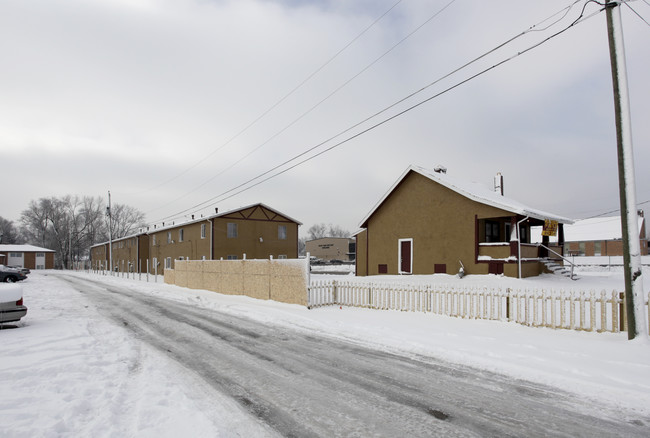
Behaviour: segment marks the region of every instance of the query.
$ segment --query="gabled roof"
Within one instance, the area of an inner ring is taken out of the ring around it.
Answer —
[[[302,223],[290,217],[285,214],[280,212],[277,210],[272,208],[265,204],[261,203],[253,204],[235,209],[222,213],[215,215],[209,218],[215,218],[225,216],[255,207],[262,207],[267,210],[271,211],[278,215],[283,217],[299,225],[302,225]]]
[[[564,232],[565,242],[595,241],[610,240],[618,240],[622,239],[622,228],[620,215],[611,217],[602,217],[579,220],[572,225],[564,226]],[[638,228],[641,234],[644,221],[644,217],[638,217]],[[645,239],[645,236],[640,237]]]
[[[38,247],[32,245],[26,244],[19,245],[15,244],[0,244],[0,251],[3,252],[51,252],[53,253],[57,251],[49,249]]]
[[[255,207],[261,207],[285,218],[290,221],[302,226],[302,223],[262,203],[257,203],[212,215],[189,220],[182,222],[174,223],[158,228],[149,228],[135,234],[113,239],[113,242],[117,242],[145,234],[149,235],[197,223],[225,216]],[[92,246],[91,248],[109,243],[107,240],[106,242],[98,243]]]
[[[411,165],[406,170],[383,196],[380,200],[364,218],[360,224],[360,228],[365,228],[365,225],[369,219],[395,189],[407,176],[411,172],[415,172],[473,201],[524,216],[542,220],[548,219],[557,221],[566,224],[571,224],[574,220],[533,208],[514,200],[501,195],[489,189],[484,185],[479,183],[463,181],[445,173],[440,173],[417,166]]]

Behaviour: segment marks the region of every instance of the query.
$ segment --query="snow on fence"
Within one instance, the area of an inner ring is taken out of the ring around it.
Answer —
[[[497,287],[463,287],[444,285],[382,283],[330,280],[320,280],[311,282],[308,295],[308,307],[342,305],[375,309],[425,312],[462,318],[512,321],[527,326],[605,332],[617,332],[626,330],[624,293],[614,291],[559,291],[544,289],[517,289]],[[646,307],[650,298],[650,292],[644,299]],[[647,315],[650,322],[650,307]]]

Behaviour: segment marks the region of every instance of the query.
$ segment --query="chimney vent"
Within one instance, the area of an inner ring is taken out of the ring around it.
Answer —
[[[191,219],[194,220],[194,215],[191,215]]]
[[[438,165],[434,167],[434,172],[444,174],[446,174],[447,170],[447,168],[441,165]]]
[[[503,196],[504,195],[503,178],[502,174],[498,172],[495,177],[494,180],[494,191],[498,193]]]
[[[215,208],[215,214],[218,214],[218,208]]]

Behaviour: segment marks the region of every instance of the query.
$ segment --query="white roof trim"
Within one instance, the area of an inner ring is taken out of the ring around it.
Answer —
[[[489,189],[482,184],[478,183],[462,181],[443,173],[437,173],[418,166],[410,165],[383,196],[375,205],[359,224],[361,228],[409,173],[413,171],[467,198],[479,203],[487,205],[524,216],[542,220],[546,219],[555,220],[561,223],[571,224],[575,221],[571,219],[529,207],[519,202],[501,195]]]
[[[19,245],[15,244],[0,244],[0,251],[5,252],[57,252],[50,249],[38,247],[32,245],[26,244]]]

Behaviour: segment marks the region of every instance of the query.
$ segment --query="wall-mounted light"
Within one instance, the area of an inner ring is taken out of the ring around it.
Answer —
[[[259,239],[260,243],[264,242],[263,241],[263,239],[261,236]]]

